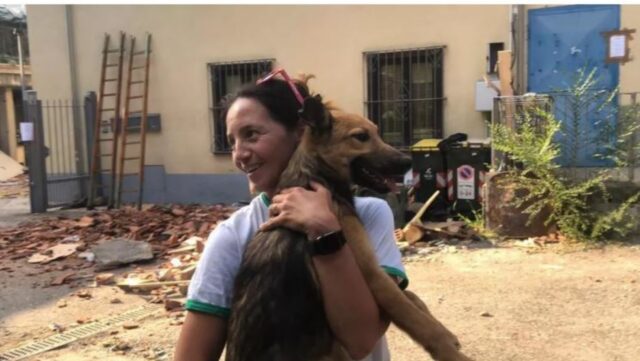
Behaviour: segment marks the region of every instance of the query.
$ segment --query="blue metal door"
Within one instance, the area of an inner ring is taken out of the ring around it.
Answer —
[[[620,5],[574,5],[529,10],[528,16],[529,25],[528,44],[528,92],[552,94],[555,102],[555,115],[563,124],[563,133],[558,139],[562,145],[562,155],[559,163],[566,166],[588,167],[607,166],[611,164],[599,156],[613,140],[603,138],[604,128],[613,126],[615,122],[615,107],[600,108],[598,103],[605,100],[600,98],[577,106],[566,92],[575,82],[580,71],[588,73],[594,69],[596,83],[589,94],[601,93],[615,90],[619,82],[619,64],[605,64],[607,47],[605,38],[600,33],[620,28]],[[580,116],[571,118],[570,114]]]

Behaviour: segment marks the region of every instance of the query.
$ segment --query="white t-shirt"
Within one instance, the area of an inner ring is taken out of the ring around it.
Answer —
[[[209,237],[203,253],[189,287],[186,310],[212,314],[225,318],[229,316],[233,291],[234,280],[239,268],[246,246],[258,230],[259,226],[269,218],[268,213],[269,198],[263,193],[252,200],[250,204],[236,211],[230,218],[219,224]],[[364,226],[381,267],[389,274],[400,280],[400,287],[404,289],[409,283],[401,261],[401,255],[395,243],[393,234],[394,228],[392,212],[387,203],[381,199],[369,197],[355,197],[356,211]],[[386,361],[390,360],[386,339],[382,337],[371,354],[362,361]]]

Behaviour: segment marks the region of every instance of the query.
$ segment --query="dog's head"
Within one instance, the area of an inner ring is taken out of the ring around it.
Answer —
[[[308,123],[308,130],[301,145],[305,151],[322,160],[325,165],[329,166],[341,181],[350,182],[372,189],[378,192],[388,192],[387,179],[392,176],[401,175],[409,169],[411,165],[410,157],[392,147],[384,142],[380,136],[376,125],[371,121],[359,115],[344,112],[324,103],[319,95],[306,98],[299,115]]]

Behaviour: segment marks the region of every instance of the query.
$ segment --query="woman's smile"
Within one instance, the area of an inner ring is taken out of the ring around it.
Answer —
[[[230,108],[227,115],[227,136],[233,147],[232,157],[237,168],[244,172],[255,186],[256,190],[270,193],[275,190],[281,173],[286,167],[290,158],[297,146],[300,136],[297,132],[287,130],[284,126],[272,119],[268,111],[262,104],[255,100],[247,98],[238,98]]]

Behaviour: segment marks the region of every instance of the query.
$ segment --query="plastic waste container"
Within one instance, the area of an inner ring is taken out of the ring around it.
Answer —
[[[470,216],[476,211],[480,209],[482,204],[482,187],[485,182],[485,178],[491,159],[491,149],[489,143],[469,141],[453,144],[448,149],[446,153],[447,175],[447,187],[446,191],[447,199],[451,205],[451,209],[452,215],[459,214]]]
[[[426,220],[439,220],[446,219],[448,211],[448,206],[445,189],[446,185],[445,177],[446,173],[444,169],[443,155],[438,146],[442,139],[423,139],[415,144],[410,148],[412,160],[412,169],[414,177],[417,181],[414,186],[415,192],[414,202],[423,203],[427,201],[436,190],[440,190],[440,194],[422,218]]]

